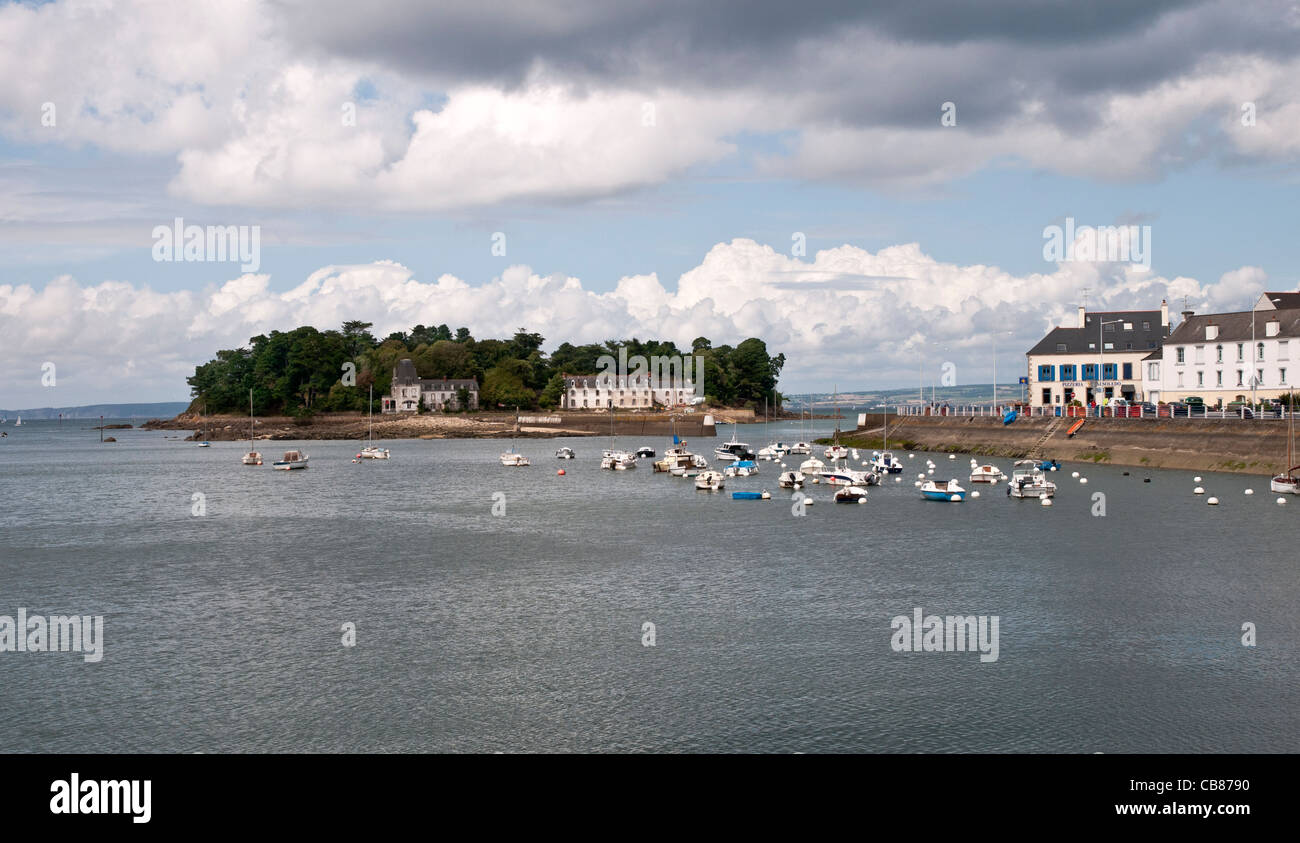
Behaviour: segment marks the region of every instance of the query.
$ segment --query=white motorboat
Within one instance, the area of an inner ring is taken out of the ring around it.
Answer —
[[[302,469],[308,468],[308,462],[309,458],[307,454],[301,451],[295,450],[285,452],[282,459],[273,463],[273,469],[287,470]]]
[[[756,456],[749,444],[738,442],[736,428],[733,423],[733,435],[731,440],[716,447],[714,453],[716,459],[731,462],[738,460],[752,460]]]
[[[255,466],[259,466],[263,465],[263,460],[261,454],[256,451],[250,451],[243,456],[241,461],[243,465]]]
[[[1056,486],[1053,482],[1049,481],[1039,462],[1035,460],[1019,460],[1014,465],[1007,492],[1008,496],[1020,498],[1039,498],[1045,495],[1049,498],[1054,497]]]
[[[864,502],[868,493],[864,488],[851,485],[842,487],[835,492],[833,497],[835,503],[857,503]]]
[[[966,490],[961,487],[956,480],[931,480],[925,482],[921,488],[922,496],[929,500],[949,502],[959,502],[965,499]]]
[[[730,477],[758,475],[759,471],[757,464],[751,460],[738,460],[725,468],[724,471],[725,476]]]
[[[602,456],[600,467],[607,470],[627,470],[636,468],[636,457],[624,451],[607,449]]]
[[[773,461],[778,460],[790,453],[790,446],[780,442],[776,442],[761,448],[758,452],[757,457],[761,460]]]
[[[998,482],[1006,479],[1005,473],[1000,469],[995,466],[988,464],[975,466],[971,472],[969,479],[971,483],[995,484]]]
[[[805,479],[804,475],[798,471],[785,471],[779,476],[778,481],[779,487],[784,488],[798,489],[803,487]]]
[[[824,454],[826,459],[833,462],[848,459],[850,453],[848,448],[837,444],[833,444],[825,449]]]
[[[696,490],[711,491],[723,490],[725,481],[722,474],[713,470],[708,470],[700,473],[695,479],[695,486]]]
[[[798,455],[809,455],[812,451],[811,445],[807,442],[800,441],[793,444],[789,447],[788,453]]]
[[[822,473],[826,468],[826,464],[813,456],[801,463],[798,470],[813,483],[818,483]]]
[[[577,456],[572,448],[566,446],[559,449],[555,452],[556,459],[573,459]]]

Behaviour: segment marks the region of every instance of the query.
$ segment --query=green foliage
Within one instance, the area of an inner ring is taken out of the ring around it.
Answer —
[[[618,359],[623,348],[626,358],[687,357],[672,341],[629,339],[579,345],[562,342],[549,357],[543,353],[544,337],[521,328],[509,339],[475,339],[465,327],[415,325],[409,332],[394,332],[380,341],[371,332],[372,323],[351,319],[338,330],[321,331],[309,326],[252,337],[245,348],[220,350],[187,379],[196,404],[213,413],[242,413],[248,410],[249,390],[253,392],[253,411],[259,415],[283,414],[306,419],[319,412],[366,411],[369,386],[374,388],[374,409],[380,409],[382,396],[390,394],[393,371],[402,358],[411,358],[421,378],[476,379],[480,384],[480,405],[483,409],[556,407],[563,397],[563,374],[597,374],[602,355]],[[775,412],[782,400],[776,389],[785,355],[770,356],[762,339],[748,338],[734,348],[724,345],[715,348],[706,337],[697,337],[690,346],[701,359],[707,398],[716,404],[761,408],[765,397]],[[461,408],[468,408],[468,389],[457,394]],[[343,383],[344,375],[353,371],[356,382]]]

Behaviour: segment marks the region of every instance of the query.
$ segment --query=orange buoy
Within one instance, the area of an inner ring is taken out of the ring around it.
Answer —
[[[557,475],[562,476],[564,476],[566,473],[564,469],[560,469],[557,471]]]

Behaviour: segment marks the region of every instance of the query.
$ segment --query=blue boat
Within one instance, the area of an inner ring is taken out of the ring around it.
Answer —
[[[1003,424],[1008,425],[1014,422],[1018,416],[1017,411],[1013,410],[1009,410],[1003,417]]]
[[[733,499],[742,500],[759,500],[764,499],[764,495],[769,493],[746,491],[732,492]]]
[[[1060,466],[1056,460],[1053,459],[1049,460],[1043,460],[1038,463],[1038,468],[1043,471],[1049,471],[1054,469],[1059,470]]]
[[[929,480],[921,488],[921,493],[925,499],[946,502],[958,502],[963,501],[967,492],[954,480],[941,481]]]

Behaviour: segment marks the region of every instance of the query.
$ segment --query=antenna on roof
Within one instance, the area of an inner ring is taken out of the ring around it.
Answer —
[[[1086,287],[1082,288],[1083,304],[1085,312],[1087,309],[1087,305],[1088,295],[1091,289]]]

